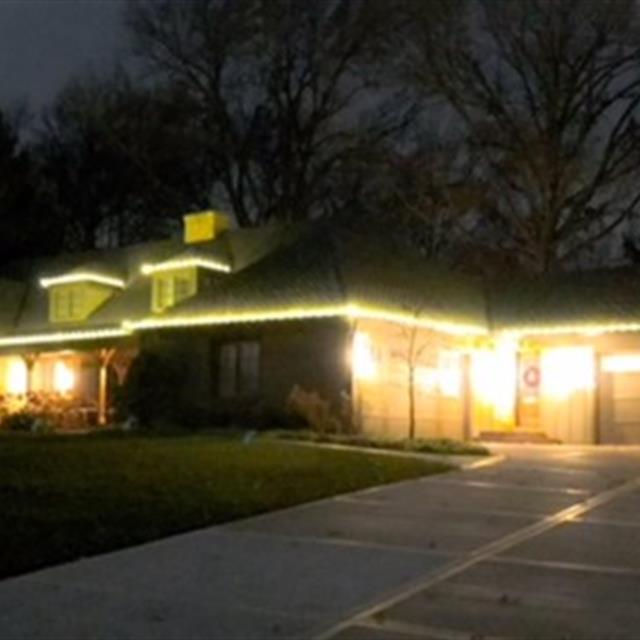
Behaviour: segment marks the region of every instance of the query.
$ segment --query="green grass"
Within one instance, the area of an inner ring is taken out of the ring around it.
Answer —
[[[393,482],[448,470],[445,464],[344,451],[303,448],[283,442],[254,441],[248,445],[237,439],[203,436],[181,437],[25,437],[2,436],[0,442],[0,578],[88,555],[124,547],[176,533],[244,517],[378,484]]]
[[[290,430],[286,431],[274,431],[266,433],[269,437],[281,440],[295,440],[308,442],[329,443],[381,449],[445,455],[463,455],[486,456],[490,453],[486,447],[477,444],[447,439],[398,439],[378,438],[364,435],[332,434],[323,434],[307,430]]]

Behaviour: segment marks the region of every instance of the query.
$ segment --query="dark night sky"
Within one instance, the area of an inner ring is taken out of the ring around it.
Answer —
[[[0,105],[11,105],[25,99],[31,108],[37,109],[50,101],[57,91],[71,76],[92,68],[98,70],[109,64],[123,44],[123,36],[120,22],[123,0],[0,0]]]

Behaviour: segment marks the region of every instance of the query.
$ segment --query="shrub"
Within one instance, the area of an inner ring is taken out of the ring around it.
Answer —
[[[302,419],[311,429],[317,433],[341,433],[348,430],[348,424],[345,419],[335,414],[332,408],[331,403],[322,397],[318,392],[312,391],[307,391],[296,385],[292,390],[287,401],[287,409],[292,416]]]
[[[16,432],[31,432],[34,424],[37,418],[35,414],[23,410],[10,414],[3,418],[2,426],[9,431]]]
[[[477,444],[443,438],[423,438],[411,440],[407,439],[393,439],[359,434],[355,435],[331,433],[320,433],[310,430],[305,431],[273,431],[269,435],[277,438],[312,442],[337,444],[372,448],[424,453],[431,453],[445,455],[471,455],[484,456],[490,453],[486,447]]]
[[[182,394],[184,377],[181,368],[174,359],[145,351],[142,351],[131,365],[125,382],[118,396],[118,413],[121,420],[131,415],[135,416],[143,428],[160,428],[164,426],[177,424],[180,420],[182,411]]]
[[[0,399],[0,427],[12,431],[47,433],[56,429],[83,429],[96,423],[98,410],[94,403],[87,402],[84,398],[75,396],[51,392],[31,392],[23,396],[18,397],[14,396]]]

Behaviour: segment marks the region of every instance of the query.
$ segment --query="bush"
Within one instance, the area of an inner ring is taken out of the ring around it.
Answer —
[[[24,410],[9,415],[4,418],[2,422],[2,427],[7,430],[16,433],[31,433],[41,435],[49,434],[54,432],[54,426],[47,418],[40,415]]]
[[[27,411],[20,411],[7,415],[2,422],[2,427],[13,432],[32,432],[37,416]]]
[[[317,391],[307,391],[296,385],[292,390],[287,401],[287,411],[295,418],[301,420],[316,433],[343,433],[350,430],[350,425],[346,415],[340,416],[333,411],[331,403],[322,397]]]
[[[438,439],[398,439],[380,438],[359,434],[355,435],[332,433],[320,433],[310,430],[305,431],[276,431],[268,434],[279,439],[286,439],[322,443],[328,443],[371,448],[446,455],[475,455],[480,456],[489,455],[489,451],[482,445],[442,438]]]
[[[127,377],[118,397],[118,413],[121,420],[133,415],[143,428],[158,428],[179,423],[182,416],[182,394],[185,377],[180,366],[172,359],[142,350],[130,367]]]
[[[80,397],[52,392],[31,392],[22,397],[0,398],[0,428],[16,432],[27,432],[48,433],[56,429],[84,429],[90,426],[96,426],[98,409],[95,405]]]

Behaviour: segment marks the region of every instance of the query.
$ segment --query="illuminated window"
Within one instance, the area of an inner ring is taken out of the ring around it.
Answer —
[[[365,380],[370,380],[376,377],[378,368],[378,364],[371,340],[368,334],[359,331],[354,335],[352,349],[352,359],[353,373],[357,378]]]
[[[541,358],[541,385],[543,394],[554,398],[566,398],[575,392],[582,391],[588,391],[595,388],[595,361],[593,349],[589,347],[564,347],[543,351]]]
[[[164,310],[195,294],[197,286],[196,281],[196,274],[195,270],[191,269],[179,272],[172,272],[158,273],[153,276],[152,293],[153,298],[152,305],[154,311],[159,312]]]
[[[81,286],[75,287],[71,285],[52,289],[50,294],[51,316],[52,321],[69,321],[78,320],[83,318],[85,309],[84,304],[84,290]]]
[[[640,354],[620,354],[616,355],[606,356],[602,358],[602,371],[608,373],[625,373],[640,372]]]
[[[462,383],[461,356],[459,353],[451,351],[444,351],[439,354],[438,379],[438,385],[440,393],[447,397],[459,397],[461,393]]]
[[[218,390],[220,397],[227,398],[238,396],[254,395],[258,390],[260,366],[260,344],[255,341],[244,341],[233,343],[228,343],[221,346],[219,354],[218,385]]]

